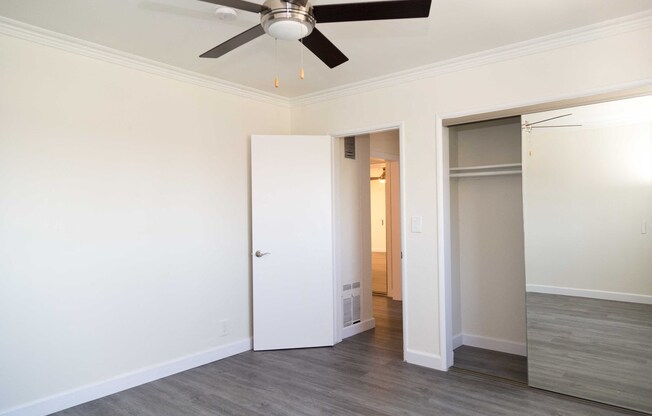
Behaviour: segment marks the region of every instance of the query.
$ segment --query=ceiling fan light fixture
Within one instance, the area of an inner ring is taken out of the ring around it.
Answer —
[[[308,35],[312,32],[312,28],[307,23],[294,20],[274,20],[265,29],[268,34],[276,39],[293,41],[298,40]]]
[[[265,32],[274,38],[282,40],[298,40],[310,35],[315,25],[315,19],[312,10],[312,5],[307,1],[305,6],[278,0],[267,0],[263,5],[264,9],[261,13],[261,24]]]
[[[382,173],[380,176],[376,177],[370,177],[370,181],[377,180],[382,184],[385,184],[386,182],[386,169],[384,166],[382,169]]]

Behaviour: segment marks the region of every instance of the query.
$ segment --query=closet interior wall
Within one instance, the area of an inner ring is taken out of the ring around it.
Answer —
[[[465,345],[526,356],[525,268],[524,263],[523,215],[521,169],[521,129],[519,117],[452,126],[449,131],[451,243],[451,257],[454,348]]]

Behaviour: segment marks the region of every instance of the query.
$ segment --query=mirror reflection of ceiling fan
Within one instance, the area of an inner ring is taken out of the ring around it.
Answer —
[[[396,0],[320,5],[313,6],[309,0],[266,0],[262,5],[242,0],[200,0],[206,2],[260,14],[261,23],[200,55],[204,58],[217,58],[238,47],[266,33],[276,39],[287,40],[299,40],[330,68],[335,68],[349,59],[315,27],[315,23],[328,23],[429,17],[431,0]]]
[[[553,117],[547,119],[541,120],[531,123],[529,123],[526,119],[522,125],[522,129],[530,133],[532,129],[541,128],[549,128],[572,127],[579,127],[583,126],[579,124],[555,125],[538,125],[548,121],[565,117],[573,115],[571,113]]]

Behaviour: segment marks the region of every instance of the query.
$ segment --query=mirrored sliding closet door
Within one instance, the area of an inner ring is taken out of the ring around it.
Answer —
[[[645,412],[652,413],[652,97],[648,96],[523,116],[523,191],[528,361],[528,382],[531,386]]]

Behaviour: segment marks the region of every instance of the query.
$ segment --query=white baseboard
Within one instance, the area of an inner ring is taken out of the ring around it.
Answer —
[[[463,345],[464,344],[463,337],[465,335],[461,334],[458,334],[453,337],[453,349],[455,349]]]
[[[375,321],[374,317],[369,319],[365,320],[344,328],[342,330],[342,337],[343,339],[363,332],[371,329],[375,328]]]
[[[405,361],[409,363],[437,370],[444,371],[448,370],[447,366],[441,361],[441,356],[436,354],[428,353],[406,349],[404,357]]]
[[[454,349],[456,341],[455,338],[458,338],[457,342],[459,342],[459,337],[463,343],[459,345],[465,345],[480,348],[496,351],[519,355],[523,356],[527,356],[527,347],[526,343],[521,343],[505,340],[469,334],[460,334],[454,338]]]
[[[597,290],[582,289],[541,285],[534,285],[528,284],[526,287],[526,292],[531,292],[548,294],[552,294],[590,298],[628,302],[646,304],[652,304],[652,296],[620,292],[613,292]]]
[[[87,385],[55,395],[4,410],[0,410],[0,416],[43,416],[134,387],[193,368],[240,353],[251,350],[252,346],[251,337],[208,350],[144,368],[99,382]]]

